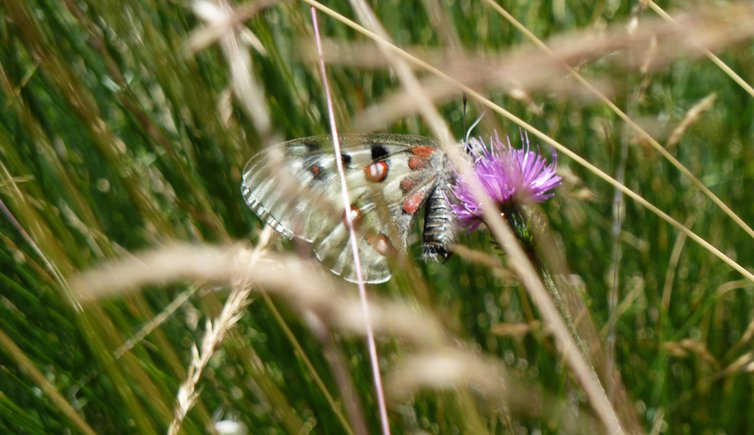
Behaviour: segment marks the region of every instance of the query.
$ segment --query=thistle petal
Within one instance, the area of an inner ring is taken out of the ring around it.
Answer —
[[[483,189],[502,211],[518,203],[529,201],[542,202],[554,195],[553,190],[562,183],[562,178],[556,174],[557,156],[553,150],[552,160],[549,164],[544,156],[530,149],[528,136],[522,135],[523,149],[513,149],[509,139],[504,144],[496,134],[490,140],[489,147],[480,139],[474,138],[470,139],[467,148],[474,162],[474,171]],[[456,200],[450,205],[460,223],[470,231],[474,231],[483,223],[480,203],[474,198],[467,183],[458,176],[452,190]]]

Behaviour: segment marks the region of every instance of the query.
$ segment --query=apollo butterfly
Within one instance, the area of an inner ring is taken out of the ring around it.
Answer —
[[[357,281],[341,197],[341,187],[335,159],[340,158],[343,164],[351,203],[349,213],[359,236],[357,242],[364,280],[369,283],[381,283],[391,279],[387,256],[407,250],[410,230],[420,210],[424,208],[423,250],[425,258],[435,260],[447,258],[455,238],[456,222],[448,201],[453,175],[447,157],[432,139],[414,135],[372,134],[368,135],[345,135],[340,137],[341,153],[336,157],[330,136],[325,135],[296,139],[268,148],[250,159],[243,172],[242,193],[247,204],[257,216],[285,237],[302,239],[310,243],[317,258],[334,273],[352,282]]]

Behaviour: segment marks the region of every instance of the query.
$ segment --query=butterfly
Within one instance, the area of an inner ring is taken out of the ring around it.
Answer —
[[[340,156],[334,152],[331,136],[325,135],[295,139],[268,148],[251,158],[243,170],[242,194],[247,204],[260,219],[287,238],[298,238],[310,243],[318,260],[336,274],[351,282],[357,281],[336,159],[342,162],[350,200],[349,213],[357,233],[357,242],[364,282],[381,283],[390,279],[391,273],[388,267],[388,256],[407,251],[410,230],[420,211],[424,209],[423,248],[424,258],[431,260],[445,260],[455,240],[456,223],[448,200],[454,176],[446,155],[433,140],[422,136],[388,134],[340,135]]]

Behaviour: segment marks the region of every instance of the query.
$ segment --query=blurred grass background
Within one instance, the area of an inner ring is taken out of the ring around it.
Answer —
[[[187,2],[28,1],[1,4],[0,43],[0,208],[0,433],[59,433],[85,431],[87,426],[100,433],[164,433],[171,420],[176,395],[207,320],[217,317],[227,293],[196,283],[146,289],[139,293],[82,306],[74,302],[64,279],[102,261],[173,240],[220,242],[256,239],[262,227],[238,193],[242,167],[267,139],[230,95],[228,64],[216,44],[193,53],[186,49],[190,34],[204,25]],[[744,433],[754,431],[753,377],[754,295],[750,282],[630,199],[616,222],[613,188],[563,156],[558,161],[566,183],[544,209],[591,318],[609,350],[614,345],[614,363],[630,400],[615,407],[631,407],[644,431],[680,433]],[[199,399],[182,425],[186,433],[204,433],[222,418],[238,421],[252,433],[353,433],[341,407],[327,400],[316,378],[340,401],[321,343],[285,300],[254,300],[213,358],[199,384]],[[619,53],[605,53],[578,68],[590,79],[607,85],[613,102],[664,144],[692,107],[714,93],[715,101],[691,123],[670,151],[748,223],[754,215],[754,155],[754,98],[705,57],[680,59],[653,71],[616,66]],[[748,236],[600,102],[563,92],[534,90],[524,93],[490,91],[486,96],[615,176],[624,170],[626,184],[748,268],[754,249]],[[370,291],[418,300],[445,322],[448,330],[505,363],[511,373],[589,415],[592,411],[549,335],[542,329],[520,284],[457,257],[442,265],[420,265],[425,280],[419,286],[401,272],[388,284]],[[264,89],[264,101],[252,102],[269,108],[274,131],[287,139],[326,132],[325,101],[317,68],[300,55],[300,41],[313,42],[308,5],[298,1],[265,6],[242,24],[259,40],[250,49],[254,78]],[[397,45],[504,60],[507,52],[533,45],[488,5],[470,0],[413,2],[390,0],[373,3],[374,11]],[[462,389],[423,393],[389,407],[394,432],[558,432],[558,409],[505,413]],[[543,40],[570,31],[601,32],[608,26],[657,18],[653,11],[625,2],[506,1],[501,5]],[[394,75],[382,68],[328,67],[340,125],[401,88]],[[366,350],[361,339],[336,338],[371,432],[380,430]],[[754,76],[754,45],[744,40],[718,54],[749,83]],[[460,91],[456,99],[438,107],[459,138],[476,115],[473,102],[464,116]],[[188,298],[167,319],[123,355],[113,353],[179,296]],[[345,42],[369,43],[369,38],[320,13],[323,36]],[[387,372],[406,350],[399,340],[380,339],[381,364]],[[417,115],[386,128],[395,133],[429,133]],[[461,235],[462,244],[495,255],[495,249],[485,235]],[[425,6],[437,4],[453,29],[434,26]],[[502,133],[518,138],[518,127],[502,119],[492,120]],[[347,1],[327,4],[347,16],[354,16]],[[449,47],[446,32],[456,32],[462,47]],[[86,423],[75,423],[63,401]]]

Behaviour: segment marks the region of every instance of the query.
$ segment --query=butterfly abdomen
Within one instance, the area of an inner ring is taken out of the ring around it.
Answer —
[[[425,212],[423,236],[423,255],[425,260],[438,261],[445,261],[451,253],[452,246],[455,242],[455,236],[457,224],[448,199],[448,194],[450,190],[452,175],[446,154],[437,152],[432,161],[436,167],[437,178],[434,188],[430,194],[425,205]]]
[[[435,261],[445,261],[450,255],[452,246],[455,242],[456,223],[447,198],[447,191],[449,184],[440,182],[430,196],[425,206],[425,218],[423,234],[423,254],[425,259]]]

